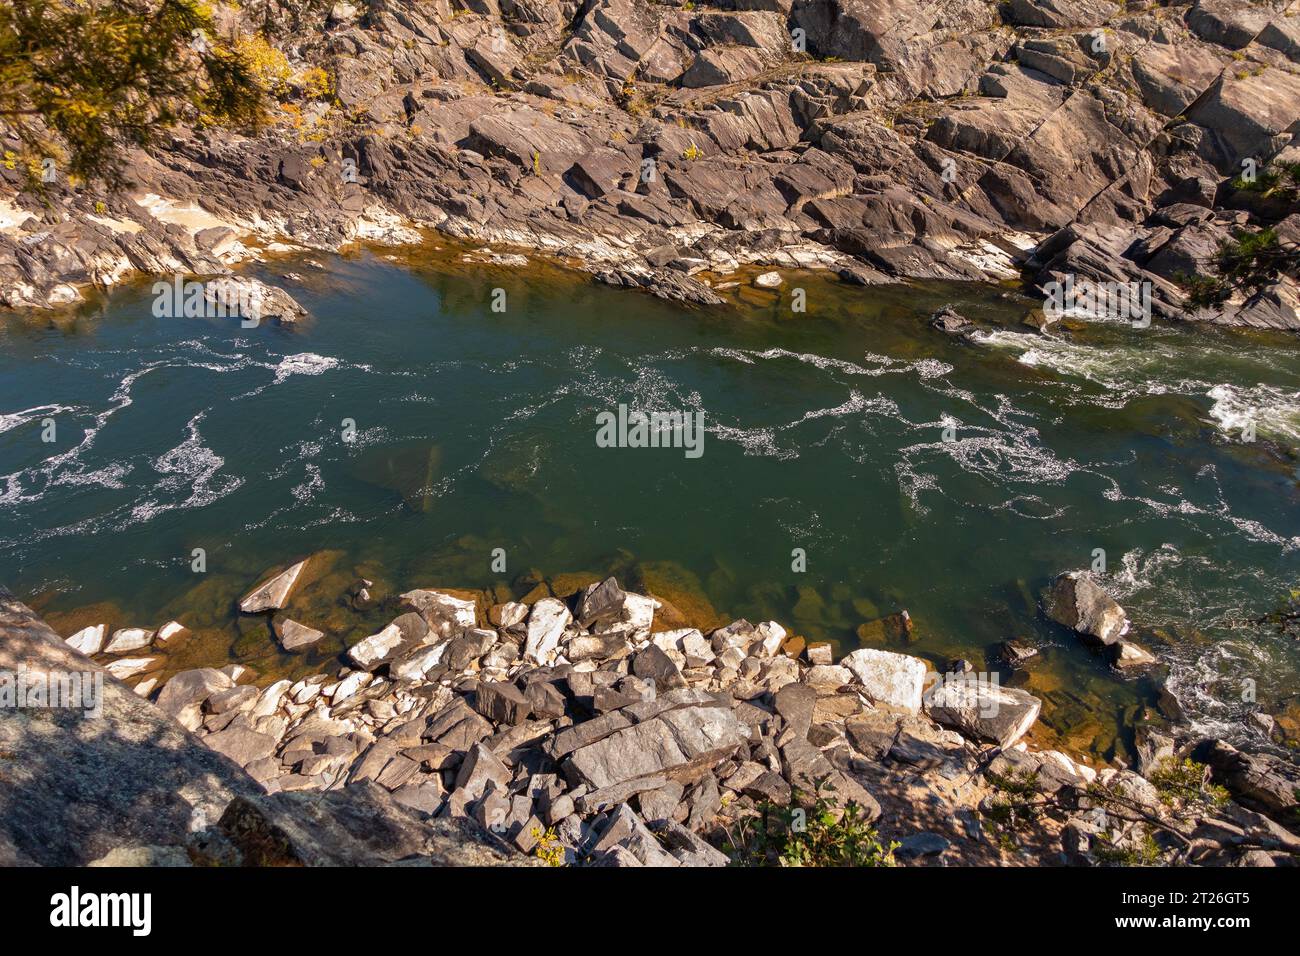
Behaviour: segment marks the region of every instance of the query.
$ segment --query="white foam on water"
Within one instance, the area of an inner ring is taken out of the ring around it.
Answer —
[[[1285,355],[1246,349],[1224,353],[1220,346],[1150,337],[1138,345],[1090,346],[1059,336],[996,330],[976,333],[975,340],[989,347],[1018,352],[1017,361],[1025,366],[1045,369],[1071,379],[1084,379],[1106,388],[1108,396],[1091,396],[1088,402],[1106,407],[1122,407],[1135,396],[1172,394],[1211,401],[1207,420],[1225,434],[1236,438],[1252,423],[1257,435],[1300,447],[1300,390],[1266,383],[1251,386],[1208,382],[1194,376],[1179,375],[1177,371],[1201,361],[1230,357],[1245,376],[1267,373],[1295,375],[1295,368],[1287,369]]]
[[[1127,495],[1113,478],[1100,472],[1091,472],[1110,484],[1103,492],[1103,497],[1109,501],[1141,504],[1163,517],[1185,516],[1190,517],[1206,517],[1224,522],[1249,539],[1278,546],[1284,554],[1300,548],[1300,536],[1289,537],[1277,534],[1257,520],[1242,518],[1231,513],[1230,506],[1219,497],[1215,507],[1199,506],[1185,499],[1177,489],[1164,489],[1178,500],[1162,501],[1143,495]]]
[[[205,445],[198,427],[207,414],[202,411],[187,423],[187,437],[178,445],[154,460],[153,467],[163,478],[157,486],[164,489],[188,488],[190,495],[185,501],[174,505],[162,506],[161,509],[201,507],[220,499],[243,485],[243,479],[237,476],[226,476],[224,480],[216,480],[225,460]],[[149,502],[141,503],[141,513],[151,516],[160,512]]]
[[[65,413],[70,413],[76,411],[74,407],[52,404],[48,404],[6,414],[0,414],[0,434],[11,430],[29,422]]]
[[[118,491],[126,487],[124,481],[134,469],[132,465],[122,462],[116,462],[99,469],[84,471],[65,472],[51,477],[49,486],[95,486]]]
[[[807,422],[828,418],[832,419],[858,417],[870,414],[892,418],[899,417],[898,405],[884,396],[867,397],[853,389],[848,398],[839,405],[806,411],[798,418],[783,424],[748,428],[740,426],[706,422],[705,431],[724,441],[741,444],[746,456],[773,457],[783,461],[800,457],[797,443],[787,446],[778,441],[778,436]]]
[[[294,375],[317,376],[340,366],[340,359],[308,352],[284,356],[275,367],[274,385],[281,384]]]
[[[874,367],[867,367],[845,360],[776,347],[763,350],[752,350],[724,347],[717,347],[707,350],[707,354],[751,365],[756,364],[758,360],[791,360],[823,370],[831,370],[849,374],[875,377],[887,374],[905,374],[914,371],[922,380],[947,375],[954,367],[937,359],[924,359],[912,361],[897,360],[870,352],[864,353],[864,360]]]
[[[1207,396],[1213,402],[1208,415],[1222,432],[1238,438],[1249,425],[1253,425],[1257,434],[1300,446],[1300,392],[1263,384],[1247,387],[1219,383],[1208,390]]]
[[[295,500],[301,504],[308,502],[314,499],[318,492],[324,489],[325,485],[321,470],[318,466],[310,462],[305,463],[306,477],[304,481],[293,488],[291,492]]]

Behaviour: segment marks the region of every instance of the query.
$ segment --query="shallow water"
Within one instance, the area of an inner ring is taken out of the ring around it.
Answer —
[[[155,319],[147,282],[72,317],[12,317],[0,325],[0,579],[67,633],[86,623],[156,626],[175,616],[196,631],[166,662],[167,669],[240,659],[264,675],[315,672],[384,617],[350,612],[337,598],[359,575],[376,581],[377,596],[419,586],[486,588],[520,596],[538,577],[564,575],[555,589],[609,572],[670,599],[691,621],[775,618],[802,635],[856,647],[858,625],[906,607],[916,624],[912,644],[891,646],[938,661],[963,655],[981,667],[997,641],[1023,637],[1043,650],[1019,680],[1046,699],[1039,738],[1104,758],[1126,754],[1131,720],[1158,701],[1154,678],[1127,679],[1035,613],[1037,593],[1056,571],[1089,566],[1104,548],[1110,587],[1139,627],[1136,637],[1170,663],[1168,685],[1201,729],[1233,738],[1248,734],[1242,681],[1252,679],[1264,710],[1295,709],[1295,643],[1239,625],[1300,583],[1300,348],[1293,339],[1094,324],[1042,337],[1017,324],[1033,303],[1002,289],[957,284],[858,289],[815,274],[791,278],[807,292],[807,314],[790,314],[787,297],[743,287],[741,308],[687,309],[544,267],[463,266],[452,253],[361,254],[264,264],[254,275],[302,274],[287,286],[315,317],[298,328],[241,329],[236,319]],[[231,606],[265,571],[320,551],[294,616],[331,634],[311,656],[279,655],[264,618],[238,618]],[[704,455],[692,460],[679,449],[597,448],[595,415],[618,407],[705,412]],[[996,328],[975,346],[929,329],[928,315],[945,304]],[[506,289],[507,312],[489,310],[493,288]],[[206,550],[207,573],[191,571],[192,549]],[[807,571],[792,571],[792,549],[805,549]],[[341,440],[344,419],[356,420],[356,442]],[[495,548],[505,549],[506,573],[491,570]],[[54,443],[40,441],[47,418],[58,425]],[[1251,420],[1257,440],[1239,440]]]

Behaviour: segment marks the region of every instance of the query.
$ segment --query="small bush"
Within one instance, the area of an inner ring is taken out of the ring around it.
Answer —
[[[810,811],[797,806],[781,807],[765,801],[759,805],[759,815],[742,821],[724,849],[736,865],[799,867],[885,867],[896,865],[893,854],[899,843],[882,844],[874,827],[870,826],[861,807],[850,801],[842,811],[837,811],[819,783],[817,799]]]

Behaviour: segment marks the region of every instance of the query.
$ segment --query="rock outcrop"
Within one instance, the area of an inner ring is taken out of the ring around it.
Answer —
[[[151,865],[469,865],[549,862],[604,866],[722,866],[749,852],[731,842],[755,815],[799,808],[838,815],[853,806],[908,863],[1097,863],[1147,850],[1152,826],[1176,839],[1167,851],[1172,862],[1253,865],[1292,863],[1300,844],[1293,832],[1296,771],[1273,758],[1139,728],[1138,767],[1096,769],[1061,752],[1030,747],[1041,701],[967,669],[938,676],[921,658],[871,649],[853,651],[835,665],[824,644],[809,646],[775,622],[735,621],[706,633],[690,628],[655,631],[659,601],[607,579],[560,598],[492,605],[432,589],[409,592],[391,629],[401,651],[300,679],[249,683],[256,676],[240,665],[182,671],[157,688],[153,677],[128,690],[12,601],[3,605],[0,667],[70,668],[101,675],[103,712],[95,718],[64,708],[7,708],[0,713],[1,772],[0,847],[4,862]],[[1167,792],[1150,781],[1194,758],[1240,802],[1186,806],[1186,784]],[[1007,808],[1031,792],[1054,808],[1014,836],[1021,848],[1008,852]]]
[[[35,709],[5,706],[0,711],[0,865],[84,865],[126,845],[185,847],[191,832],[215,824],[232,798],[257,795],[261,788],[228,759],[202,743],[159,708],[145,700],[65,642],[27,608],[7,594],[0,594],[0,671],[100,676],[100,715],[89,717],[82,710],[66,707]]]
[[[1148,283],[1156,316],[1276,329],[1300,329],[1294,274],[1207,311],[1186,308],[1186,278],[1209,267],[1219,243],[1244,226],[1274,226],[1283,243],[1297,243],[1297,208],[1237,177],[1295,159],[1300,81],[1293,18],[1282,1],[1202,0],[1165,6],[1090,0],[1018,0],[1001,8],[973,0],[935,4],[816,0],[791,4],[564,2],[379,7],[350,18],[271,0],[253,13],[225,7],[231,25],[251,32],[269,24],[294,76],[326,69],[334,99],[295,92],[284,121],[247,140],[178,129],[164,149],[130,156],[126,191],[43,183],[42,201],[19,163],[0,172],[0,305],[53,307],[79,300],[84,285],[114,286],[132,271],[221,277],[267,242],[333,250],[354,241],[413,242],[421,225],[463,238],[554,252],[582,263],[598,280],[692,303],[723,303],[742,266],[831,269],[857,284],[914,278],[1011,279],[1026,271],[1040,288],[1069,276],[1094,282]],[[282,321],[296,317],[281,291],[272,307]]]

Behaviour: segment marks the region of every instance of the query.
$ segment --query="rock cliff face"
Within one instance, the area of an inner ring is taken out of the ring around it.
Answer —
[[[966,279],[1028,276],[1041,285],[1069,275],[1096,281],[1151,282],[1156,315],[1265,327],[1298,329],[1296,286],[1289,279],[1215,312],[1186,313],[1180,279],[1200,270],[1235,227],[1272,223],[1285,242],[1300,240],[1300,213],[1237,181],[1246,163],[1295,162],[1300,97],[1300,5],[1282,0],[1200,0],[1192,5],[1065,0],[734,0],[691,4],[621,0],[434,0],[425,3],[295,4],[263,0],[221,10],[223,30],[265,30],[296,72],[320,66],[333,78],[332,99],[288,98],[284,120],[255,138],[179,132],[166,149],[132,159],[133,188],[109,197],[56,185],[48,212],[22,191],[0,206],[0,305],[53,305],[77,299],[82,283],[114,283],[129,271],[219,273],[247,254],[255,237],[331,249],[353,240],[410,241],[412,225],[430,225],[457,236],[544,249],[572,258],[604,281],[687,301],[719,302],[716,277],[744,264],[827,267],[864,284],[911,276]],[[0,170],[21,191],[20,172]]]

